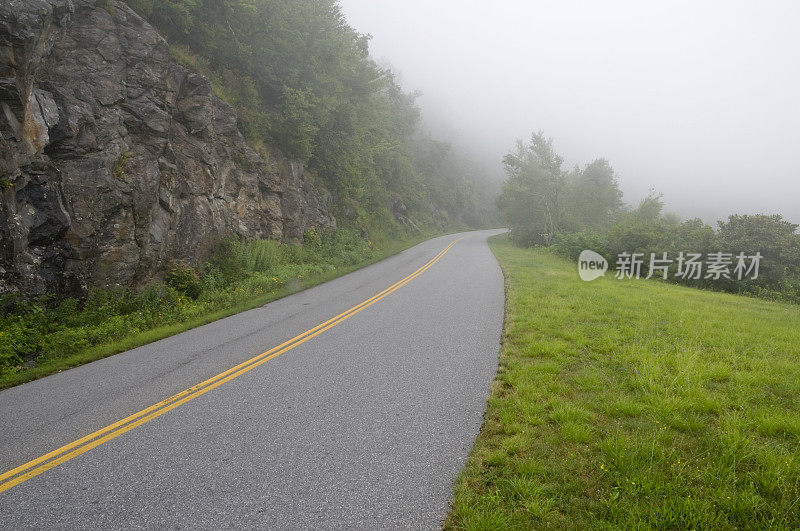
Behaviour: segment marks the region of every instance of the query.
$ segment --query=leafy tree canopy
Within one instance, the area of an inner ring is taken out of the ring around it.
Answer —
[[[435,183],[424,171],[432,164],[445,168],[448,152],[439,150],[429,141],[419,142],[417,94],[404,94],[390,71],[379,67],[369,58],[368,37],[349,27],[336,0],[126,0],[129,5],[153,23],[172,44],[183,48],[184,63],[197,63],[217,80],[218,93],[235,106],[240,116],[240,128],[253,146],[265,141],[276,146],[290,157],[308,165],[334,193],[341,208],[358,212],[360,223],[384,223],[390,198],[398,197],[423,221],[432,221],[430,201],[450,204],[458,210],[450,213],[447,223],[458,223],[471,217],[475,225],[486,225],[488,208],[480,205],[474,191],[481,179],[452,175]],[[435,163],[425,162],[433,151],[443,158]],[[450,190],[440,186],[449,179]]]

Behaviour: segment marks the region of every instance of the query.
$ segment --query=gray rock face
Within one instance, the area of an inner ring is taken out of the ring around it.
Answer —
[[[215,96],[208,81],[173,62],[168,45],[153,28],[121,2],[110,1],[105,8],[95,7],[95,0],[3,0],[0,9],[0,292],[79,294],[94,286],[119,285],[140,286],[172,259],[199,265],[222,236],[264,237],[298,243],[307,227],[336,225],[328,210],[329,194],[316,188],[303,168],[273,149],[264,158],[249,147],[238,130],[236,112]]]

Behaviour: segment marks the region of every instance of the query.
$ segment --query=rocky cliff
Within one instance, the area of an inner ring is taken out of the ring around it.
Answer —
[[[272,150],[265,158],[250,149],[238,130],[236,112],[215,96],[208,81],[173,62],[168,45],[153,28],[121,2],[102,0],[0,0],[0,292],[79,294],[94,286],[144,284],[171,259],[201,263],[221,236],[266,237],[295,243],[309,227],[336,224],[328,212],[328,194],[315,187],[303,167]]]

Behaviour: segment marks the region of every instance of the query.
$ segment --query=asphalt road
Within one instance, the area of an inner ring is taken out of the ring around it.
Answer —
[[[431,529],[439,527],[448,510],[454,482],[477,435],[497,363],[504,302],[502,274],[485,241],[495,230],[435,238],[376,264],[292,296],[149,345],[11,389],[0,392],[0,474],[121,420],[295,337],[365,301],[418,270],[459,237],[464,236],[439,260],[410,281],[321,333],[215,387],[139,425],[123,424],[116,436],[99,445],[103,433],[74,447],[89,449],[77,455],[73,448],[0,481],[0,486],[33,470],[41,471],[66,454],[64,461],[0,493],[0,528],[110,528]]]

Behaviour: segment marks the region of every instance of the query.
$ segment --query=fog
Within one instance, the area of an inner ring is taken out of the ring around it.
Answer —
[[[653,188],[664,195],[666,210],[687,217],[699,216],[710,222],[733,213],[779,213],[800,224],[800,56],[800,2],[673,1],[669,2],[613,1],[339,0],[351,26],[372,36],[371,53],[379,63],[392,65],[404,89],[423,91],[419,100],[432,130],[488,159],[499,174],[501,157],[519,140],[540,129],[555,139],[555,146],[570,166],[605,156],[614,167],[628,203],[636,203]]]

